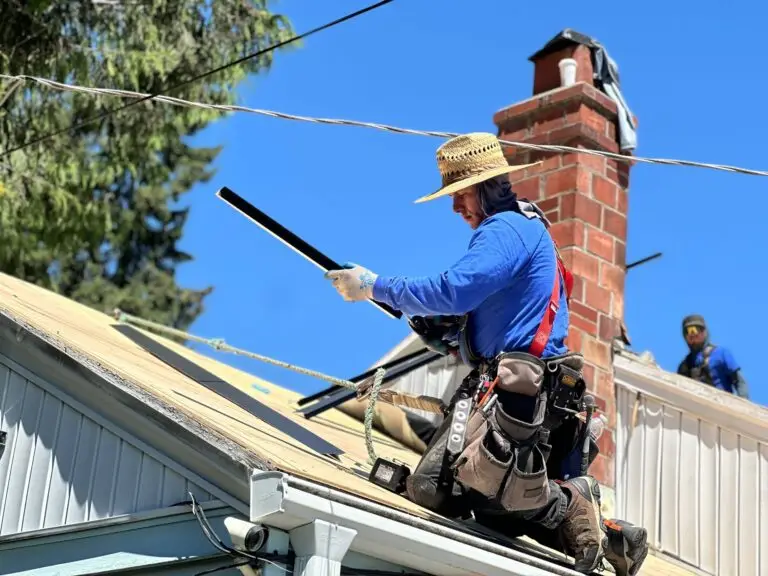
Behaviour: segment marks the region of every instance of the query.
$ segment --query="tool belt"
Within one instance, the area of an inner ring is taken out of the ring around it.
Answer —
[[[499,354],[479,375],[475,374],[477,389],[472,398],[475,402],[467,420],[459,455],[450,464],[452,475],[460,484],[496,501],[507,510],[530,510],[543,506],[551,495],[546,465],[552,446],[548,444],[551,427],[564,418],[578,413],[578,405],[585,388],[582,375],[583,359],[578,353],[543,360],[523,351]],[[521,402],[533,402],[533,413],[531,421],[524,421],[514,417],[507,412],[516,399]],[[464,381],[458,392],[459,402],[466,397],[466,388],[472,388],[472,381]]]

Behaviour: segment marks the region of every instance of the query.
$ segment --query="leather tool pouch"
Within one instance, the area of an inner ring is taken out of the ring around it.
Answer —
[[[549,434],[542,427],[546,410],[547,394],[543,391],[537,398],[533,422],[524,422],[508,415],[500,405],[496,406],[495,415],[496,423],[513,445],[515,457],[500,496],[500,504],[507,510],[528,510],[538,508],[545,504],[550,494],[549,480],[547,474],[547,460],[552,449],[547,443]]]
[[[546,371],[544,363],[529,354],[505,354],[498,362],[498,390],[536,398],[532,422],[525,422],[508,415],[498,401],[486,414],[476,409],[468,424],[466,447],[455,463],[456,479],[465,486],[475,490],[490,498],[497,499],[504,508],[510,510],[525,510],[539,508],[548,500],[550,491],[546,464],[551,448],[547,443],[549,433],[542,429],[547,401],[547,394],[543,387]]]
[[[499,379],[497,386],[500,391],[533,397],[538,395],[543,385],[546,372],[546,363],[527,353],[512,352],[500,354],[495,372]]]

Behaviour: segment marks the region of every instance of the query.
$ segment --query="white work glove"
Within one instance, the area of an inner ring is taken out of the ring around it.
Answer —
[[[325,275],[325,277],[332,280],[333,285],[342,297],[347,301],[354,302],[372,298],[373,292],[373,286],[377,276],[369,270],[354,263],[346,263],[343,270],[328,271]]]

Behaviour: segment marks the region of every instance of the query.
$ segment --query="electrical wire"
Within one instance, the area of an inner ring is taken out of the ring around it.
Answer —
[[[288,564],[289,556],[281,555],[263,554],[255,555],[227,546],[216,533],[191,491],[188,491],[190,498],[189,504],[196,519],[203,533],[214,548],[234,558],[245,558],[246,562],[236,563],[201,572],[195,575],[200,576],[235,567],[252,564],[254,562],[265,562],[273,565],[287,572],[289,570],[279,564]]]
[[[155,101],[183,107],[191,107],[228,112],[244,112],[276,118],[320,124],[369,128],[393,133],[426,136],[442,138],[452,138],[460,134],[453,132],[411,129],[380,123],[333,118],[323,118],[292,114],[270,110],[252,108],[238,105],[219,105],[186,100],[179,98],[160,95],[154,97]],[[504,146],[548,152],[588,154],[610,158],[625,163],[639,163],[682,166],[704,168],[748,175],[768,176],[768,171],[750,169],[736,166],[675,159],[653,158],[626,155],[599,150],[561,145],[526,143],[499,139],[500,144]],[[22,75],[16,76],[0,74],[0,79],[18,82],[26,80],[35,82],[56,90],[131,98],[147,99],[149,95],[137,92],[113,89],[86,87],[63,83],[38,77]]]
[[[210,527],[206,517],[205,523],[204,521],[205,515],[191,492],[188,492],[191,500],[190,505],[193,513],[202,531],[211,544],[218,550],[226,554],[234,556],[247,557],[252,560],[256,558],[236,550],[226,545],[221,540]]]
[[[56,136],[70,131],[79,129],[99,120],[101,120],[142,102],[157,98],[165,93],[173,91],[209,76],[275,50],[284,46],[306,38],[312,35],[340,24],[390,3],[395,0],[381,0],[376,3],[298,35],[292,37],[198,75],[182,82],[160,90],[155,93],[146,95],[139,99],[119,107],[106,111],[77,123],[72,124],[61,129],[50,132],[19,145],[13,148],[7,149],[0,153],[0,157],[4,157],[33,145],[38,144]]]

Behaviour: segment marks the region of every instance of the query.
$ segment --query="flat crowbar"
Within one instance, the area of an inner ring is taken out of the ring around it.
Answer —
[[[216,195],[268,233],[325,272],[332,270],[343,270],[343,267],[257,208],[252,204],[227,187],[222,187],[217,191]],[[402,313],[383,303],[373,300],[367,300],[393,318],[398,319],[402,317]]]

